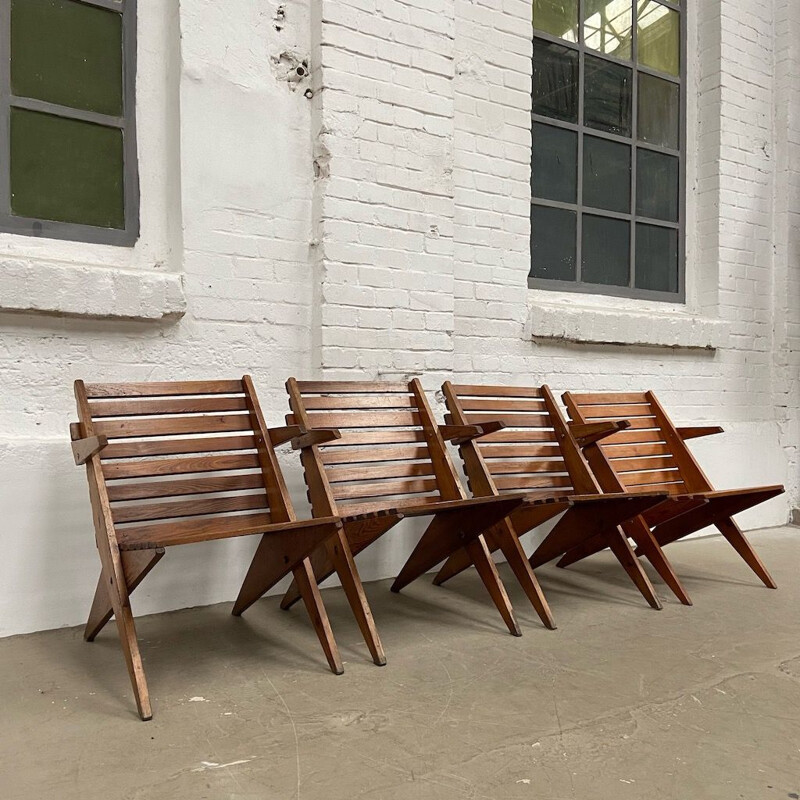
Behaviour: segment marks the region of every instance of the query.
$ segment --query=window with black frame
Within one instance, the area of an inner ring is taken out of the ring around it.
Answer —
[[[529,285],[533,287],[618,295],[676,302],[684,299],[684,250],[685,8],[686,0],[533,0],[533,22],[531,266]]]
[[[135,123],[136,0],[0,0],[0,231],[91,242],[131,245],[138,237],[138,182]]]

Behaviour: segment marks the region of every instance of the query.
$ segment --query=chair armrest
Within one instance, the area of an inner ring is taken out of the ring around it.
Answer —
[[[303,431],[299,425],[293,425],[267,429],[273,447],[279,446],[301,435]]]
[[[89,459],[108,445],[108,438],[104,435],[94,435],[96,436],[87,437],[75,440],[71,443],[75,464],[80,465],[85,464]]]
[[[501,421],[488,421],[483,423],[470,425],[443,425],[439,426],[440,433],[445,441],[451,441],[457,445],[463,444],[470,441],[500,430],[506,427],[505,423]]]
[[[676,429],[678,433],[684,440],[722,433],[724,432],[723,428],[719,426],[691,426],[689,427],[679,427]]]
[[[278,446],[291,440],[293,450],[300,450],[341,438],[341,433],[336,429],[321,428],[307,431],[297,424],[283,427],[269,429],[268,433],[273,446]]]
[[[630,427],[630,422],[626,420],[621,420],[617,421],[607,421],[591,423],[580,423],[570,422],[568,423],[570,431],[580,447],[584,448],[620,431],[624,430]]]
[[[331,441],[341,438],[341,432],[337,429],[319,428],[303,433],[299,436],[291,440],[293,450],[301,450],[318,445],[322,445]]]

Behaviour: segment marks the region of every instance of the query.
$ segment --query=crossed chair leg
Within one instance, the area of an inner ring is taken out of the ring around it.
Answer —
[[[307,554],[333,532],[322,525],[320,528],[269,533],[263,535],[233,612],[239,614],[286,574],[292,573],[332,672],[340,675],[343,671],[341,659]],[[152,710],[130,602],[130,595],[165,554],[164,547],[119,551],[125,587],[116,586],[111,571],[103,565],[84,634],[86,641],[92,642],[113,616],[115,619],[139,714],[142,720],[152,719]],[[256,587],[267,586],[258,594]]]

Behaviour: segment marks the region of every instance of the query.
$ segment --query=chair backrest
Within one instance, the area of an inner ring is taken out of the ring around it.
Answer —
[[[224,537],[228,531],[294,520],[293,510],[250,377],[229,381],[95,384],[74,383],[80,423],[73,427],[73,438],[103,435],[110,442],[92,458],[90,476],[104,508],[108,510],[117,541],[129,547],[155,539],[179,543]]]
[[[640,393],[564,393],[563,399],[570,417],[575,422],[586,423],[625,419],[629,421],[630,427],[603,440],[593,447],[594,454],[589,456],[589,462],[605,488],[623,489],[632,492],[665,491],[672,494],[710,490],[712,487],[672,422],[652,392]]]
[[[446,421],[458,425],[478,424],[496,420],[503,422],[506,428],[463,444],[459,448],[473,492],[480,495],[522,490],[534,496],[550,497],[599,492],[599,487],[570,433],[549,387],[458,385],[447,382],[442,386],[449,412]]]
[[[287,383],[291,413],[286,416],[286,422],[308,431],[319,428],[337,428],[342,438],[303,450],[302,455],[310,501],[316,515],[365,513],[427,505],[445,500],[463,499],[465,494],[456,474],[420,382],[415,379],[408,383],[301,381],[291,378]]]

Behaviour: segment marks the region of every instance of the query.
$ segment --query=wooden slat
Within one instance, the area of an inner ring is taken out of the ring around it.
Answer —
[[[652,485],[660,483],[673,483],[681,480],[680,472],[676,469],[666,471],[646,471],[619,473],[619,477],[622,483],[626,486],[643,485],[645,484]]]
[[[592,420],[606,418],[618,418],[647,417],[652,416],[652,411],[649,403],[636,405],[627,404],[609,405],[591,405],[582,410],[583,416],[588,420]]]
[[[105,435],[109,438],[126,438],[224,432],[243,431],[252,430],[252,423],[248,414],[239,414],[235,415],[212,415],[193,417],[180,417],[110,421],[99,421],[94,424],[95,433]]]
[[[659,428],[657,421],[654,417],[636,417],[628,419],[629,425],[627,430],[636,430],[655,429]],[[601,421],[602,420],[593,420],[593,423]]]
[[[390,393],[386,395],[348,395],[303,397],[303,404],[307,411],[335,409],[341,410],[360,409],[403,409],[416,407],[413,397],[409,394],[402,395]]]
[[[330,483],[347,481],[374,480],[389,478],[400,478],[435,475],[431,461],[424,462],[412,463],[395,462],[381,463],[374,466],[364,467],[330,468],[325,471]]]
[[[659,427],[655,418],[651,416],[641,417],[625,418],[629,424],[627,430],[633,430],[656,429]],[[602,419],[595,419],[585,424],[595,424],[603,422],[608,422],[617,421],[619,420],[611,420],[606,417]]]
[[[513,476],[511,477],[500,477],[494,479],[495,486],[500,490],[557,487],[569,487],[572,485],[569,476],[545,476],[539,477]]]
[[[411,446],[382,446],[371,448],[341,448],[332,450],[326,449],[321,451],[320,457],[325,465],[348,463],[348,464],[405,460],[424,459],[429,459],[429,452],[426,446],[419,447]]]
[[[243,394],[243,386],[241,381],[196,381],[174,382],[118,383],[86,384],[85,388],[88,398],[131,397],[147,397],[193,395],[224,394]]]
[[[240,396],[232,397],[223,395],[192,398],[160,398],[145,400],[127,399],[92,401],[90,407],[93,418],[108,417],[117,417],[198,413],[247,411],[245,398]]]
[[[468,398],[459,398],[462,409],[466,412],[470,412],[489,411],[498,413],[531,412],[543,412],[547,409],[544,400],[514,399],[490,399]]]
[[[533,414],[483,413],[466,413],[465,417],[467,424],[478,424],[489,421],[500,420],[508,427],[523,428],[552,428],[552,422],[549,415],[545,413]]]
[[[483,445],[481,439],[477,443],[479,451],[485,460],[497,458],[522,457],[551,457],[560,455],[560,447],[557,443],[536,445],[515,444],[501,445]]]
[[[547,488],[540,490],[533,490],[530,492],[526,493],[526,498],[533,500],[541,499],[548,500],[555,498],[568,497],[576,493],[574,489],[571,486],[567,488]]]
[[[370,393],[377,394],[409,392],[409,385],[404,383],[393,383],[349,381],[298,381],[297,385],[300,391],[304,396],[308,394],[347,393]]]
[[[623,392],[617,393],[573,393],[570,395],[573,401],[579,406],[617,404],[636,404],[648,402],[645,393],[627,393]]]
[[[505,443],[556,442],[554,430],[545,429],[537,430],[529,429],[531,430],[503,430],[484,436],[480,438],[480,444],[489,443]]]
[[[420,425],[420,417],[418,413],[409,411],[383,412],[377,411],[371,412],[365,411],[363,412],[312,412],[308,414],[308,426],[314,427],[353,428],[394,427],[411,427]],[[288,425],[298,424],[294,416],[290,414],[286,418]]]
[[[634,486],[626,487],[627,493],[646,493],[656,491],[661,492],[665,492],[671,495],[675,495],[684,494],[687,490],[684,483],[682,481],[672,484],[661,483],[655,484],[645,484]]]
[[[481,385],[454,385],[453,388],[461,401],[468,396],[489,397],[508,397],[531,398],[542,398],[542,393],[540,388],[532,387],[525,387]]]
[[[333,448],[355,445],[370,445],[416,443],[425,443],[426,439],[423,430],[398,430],[344,431],[341,439],[325,443],[323,453]]]
[[[557,460],[515,461],[491,461],[487,465],[492,474],[503,474],[546,473],[567,473],[567,468],[562,458]]]
[[[631,472],[643,470],[676,469],[678,465],[673,456],[666,456],[664,457],[638,458],[620,459],[610,459],[616,472],[619,473]]]
[[[441,497],[437,494],[432,496],[428,495],[416,495],[405,498],[393,498],[388,501],[362,502],[342,501],[338,508],[343,517],[348,514],[360,514],[398,510],[432,505],[443,502]]]
[[[235,512],[268,508],[266,492],[261,493],[200,500],[193,499],[181,501],[140,504],[114,507],[112,511],[115,522],[120,524],[143,521]]]
[[[628,430],[616,433],[600,443],[600,448],[612,447],[613,445],[626,444],[640,444],[658,442],[664,442],[663,434],[658,430]]]
[[[436,479],[421,479],[419,480],[406,480],[342,485],[338,484],[332,486],[331,490],[335,499],[360,498],[400,495],[435,491],[437,487]]]
[[[652,456],[671,455],[671,449],[665,444],[629,444],[617,445],[613,443],[620,434],[615,434],[608,442],[601,445],[607,457],[613,461],[619,458]]]
[[[153,476],[249,469],[258,468],[260,464],[256,454],[238,454],[234,455],[201,456],[173,459],[150,459],[142,461],[132,461],[113,463],[104,463],[102,467],[103,473],[107,480],[138,477],[149,477]]]
[[[140,481],[129,483],[113,483],[108,485],[108,494],[110,501],[133,500],[223,492],[228,492],[264,488],[264,480],[261,473],[250,473],[248,474],[229,474],[218,476],[171,480],[147,481]]]
[[[255,449],[255,438],[251,435],[242,436],[228,436],[179,439],[111,443],[100,452],[102,460],[121,458],[130,458],[161,455],[176,455],[194,453],[230,451]]]
[[[150,523],[117,528],[117,538],[122,549],[134,547],[145,543],[160,546],[174,545],[223,538],[242,533],[255,534],[264,531],[272,522],[269,514],[257,513],[218,518],[176,521],[165,523]]]

